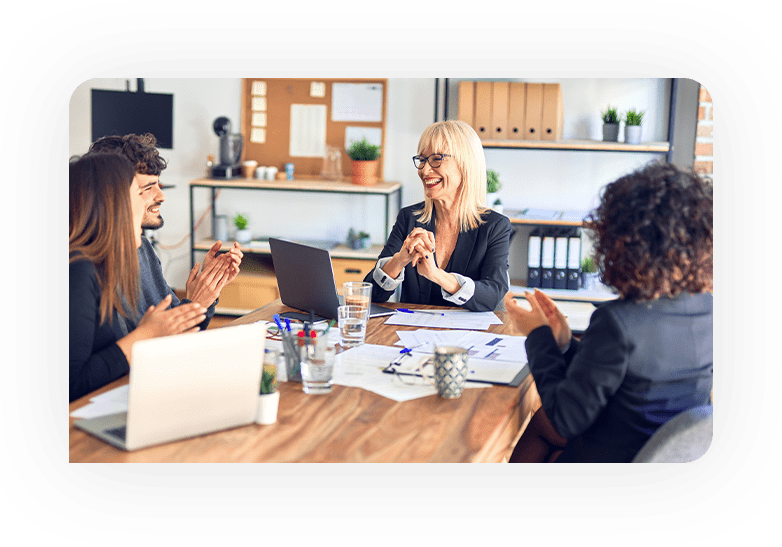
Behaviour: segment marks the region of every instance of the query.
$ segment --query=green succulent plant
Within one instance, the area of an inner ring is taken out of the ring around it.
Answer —
[[[247,217],[243,214],[240,213],[235,215],[233,219],[234,224],[238,230],[242,230],[246,229],[248,225],[248,221]]]
[[[487,174],[487,193],[494,193],[498,192],[501,188],[502,184],[499,179],[499,174],[495,171],[491,169],[487,169],[486,176]]]
[[[597,272],[597,268],[595,262],[593,258],[588,256],[581,259],[581,271],[584,273],[593,273]]]
[[[268,394],[276,392],[278,387],[276,366],[272,365],[264,365],[263,367],[260,394]]]

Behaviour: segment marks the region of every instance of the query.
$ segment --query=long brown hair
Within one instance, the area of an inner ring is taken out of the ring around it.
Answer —
[[[700,293],[713,291],[713,191],[711,183],[690,171],[680,169],[671,164],[653,162],[635,172],[620,178],[603,189],[600,205],[588,218],[584,225],[595,243],[595,252],[604,283],[617,289],[622,298],[644,301],[685,293]]]
[[[135,175],[133,163],[118,154],[103,153],[99,154],[93,153],[69,161],[69,264],[77,260],[88,260],[94,264],[101,292],[100,305],[100,322],[112,321],[112,309],[126,318],[135,313],[139,284],[139,267],[130,201],[130,186]]]

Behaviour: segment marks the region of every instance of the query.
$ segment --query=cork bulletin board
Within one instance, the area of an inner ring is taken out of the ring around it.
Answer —
[[[324,146],[334,146],[340,150],[343,177],[351,177],[351,161],[345,150],[347,138],[367,136],[369,141],[381,145],[381,160],[386,141],[385,136],[387,104],[387,79],[310,79],[244,78],[242,84],[241,132],[244,138],[243,160],[256,160],[260,166],[275,166],[280,172],[284,172],[286,163],[294,163],[294,178],[320,178],[323,165]],[[382,161],[379,161],[377,177],[383,181]]]

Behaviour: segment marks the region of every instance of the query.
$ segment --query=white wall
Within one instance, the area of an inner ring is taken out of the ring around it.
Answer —
[[[160,180],[176,187],[166,190],[166,202],[161,210],[166,223],[156,236],[162,244],[159,250],[168,282],[176,288],[184,288],[189,268],[189,181],[204,175],[206,158],[210,154],[217,155],[218,140],[212,129],[212,121],[219,116],[230,117],[238,133],[241,107],[241,79],[144,79],[146,91],[174,94],[174,149],[160,152],[169,163]],[[532,207],[566,209],[588,209],[595,205],[599,189],[608,182],[660,155],[593,152],[517,151],[488,149],[486,153],[487,165],[499,172],[503,187],[500,193],[506,208]],[[367,230],[373,243],[382,243],[386,239],[382,197],[231,190],[222,192],[217,203],[218,214],[248,213],[254,235],[344,240],[350,227]],[[630,107],[647,110],[643,140],[666,140],[669,80],[644,79],[632,80],[565,79],[536,81],[562,81],[566,138],[601,138],[599,113],[609,103],[623,111]],[[423,190],[410,158],[415,154],[419,135],[434,119],[434,78],[416,79],[389,79],[388,94],[387,137],[382,156],[385,179],[403,183],[403,206],[423,200]],[[90,88],[125,90],[126,79],[93,79],[83,83],[74,92],[70,103],[69,154],[85,153],[90,143]],[[526,268],[526,230],[522,229],[514,239],[511,250],[511,277],[521,277]],[[207,210],[209,190],[195,189],[195,220]],[[208,236],[211,230],[208,214],[197,232],[197,238]],[[131,90],[135,90],[135,79],[130,79]],[[451,113],[457,103],[452,99]]]

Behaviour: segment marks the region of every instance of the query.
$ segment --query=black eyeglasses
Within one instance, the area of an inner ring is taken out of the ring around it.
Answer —
[[[422,169],[427,162],[432,168],[436,168],[440,166],[442,162],[445,157],[453,157],[452,155],[446,154],[434,154],[427,156],[416,155],[412,157],[415,167],[418,169]]]

